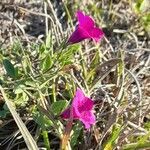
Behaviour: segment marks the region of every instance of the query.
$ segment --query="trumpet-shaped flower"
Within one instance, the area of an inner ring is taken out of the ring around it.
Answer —
[[[61,116],[63,119],[67,119],[71,118],[80,120],[84,124],[86,129],[89,129],[91,125],[95,123],[96,119],[95,120],[95,115],[93,114],[92,109],[94,105],[94,102],[89,98],[85,96],[83,92],[79,89],[77,89],[76,93],[71,106],[62,113]]]
[[[97,27],[95,27],[95,23],[93,19],[90,16],[86,15],[85,15],[80,11],[79,10],[76,14],[79,24],[78,25],[76,28],[77,29],[73,32],[68,41],[69,44],[72,44],[77,43],[85,39],[92,39],[97,42],[102,38],[104,34],[102,30],[103,29],[101,29]]]

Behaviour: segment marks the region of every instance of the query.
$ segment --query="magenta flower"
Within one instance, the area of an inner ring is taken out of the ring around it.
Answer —
[[[96,119],[95,120],[95,115],[93,114],[92,109],[94,105],[94,102],[89,98],[85,96],[83,92],[79,89],[77,89],[75,96],[72,103],[71,107],[65,110],[61,115],[62,118],[65,119],[73,118],[74,119],[79,119],[84,124],[86,129],[89,129],[91,125],[95,123]]]
[[[95,27],[95,25],[94,21],[90,16],[86,15],[85,15],[80,11],[79,10],[76,14],[79,24],[74,32],[73,32],[68,41],[69,44],[72,44],[77,43],[85,39],[92,39],[97,42],[104,36],[104,34],[102,30],[103,29],[101,29],[97,27]]]

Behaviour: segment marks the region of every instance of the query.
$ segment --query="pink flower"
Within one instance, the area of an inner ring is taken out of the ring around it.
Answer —
[[[72,44],[77,43],[85,39],[92,39],[97,42],[101,39],[104,35],[103,31],[99,28],[95,27],[95,25],[94,21],[90,16],[86,15],[85,15],[80,11],[79,10],[76,14],[76,15],[78,19],[79,24],[74,32],[73,32],[68,41],[69,44]]]
[[[72,117],[74,119],[79,119],[84,124],[86,129],[89,129],[91,125],[95,123],[96,119],[95,120],[95,115],[93,114],[92,109],[94,105],[94,102],[89,98],[85,96],[83,92],[79,89],[77,89],[75,96],[72,103],[72,106],[64,111],[61,115],[62,118],[64,119],[68,119]]]

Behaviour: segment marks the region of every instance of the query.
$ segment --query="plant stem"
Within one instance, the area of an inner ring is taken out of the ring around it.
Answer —
[[[43,130],[42,133],[44,141],[45,146],[47,150],[50,150],[50,144],[48,136],[48,132],[45,130]]]
[[[134,150],[143,149],[150,148],[150,142],[147,142],[143,143],[134,143],[128,144],[124,146],[123,145],[123,150]]]

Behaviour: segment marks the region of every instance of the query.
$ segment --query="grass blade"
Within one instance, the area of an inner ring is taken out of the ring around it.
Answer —
[[[7,106],[11,113],[20,131],[22,135],[29,150],[38,150],[38,147],[36,143],[30,133],[21,119],[17,113],[14,107],[12,102],[8,99],[5,93],[3,88],[0,86],[0,90],[2,94]]]

